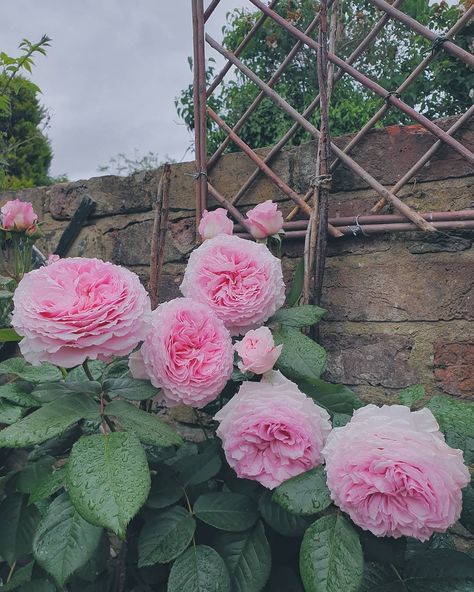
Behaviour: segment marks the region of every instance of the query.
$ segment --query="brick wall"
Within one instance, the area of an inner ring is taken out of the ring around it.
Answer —
[[[416,382],[422,382],[431,394],[438,391],[457,396],[474,397],[474,231],[427,234],[417,232],[331,240],[324,289],[324,305],[328,312],[322,326],[321,339],[329,354],[327,379],[350,385],[368,401],[388,401],[400,389]],[[98,203],[94,215],[75,242],[69,256],[96,256],[128,266],[147,281],[153,198],[155,194],[160,171],[152,171],[124,178],[109,176],[17,192],[20,198],[32,201],[43,222],[44,237],[39,245],[46,253],[54,248],[60,235],[86,192]],[[474,171],[457,154],[443,147],[410,184],[399,195],[417,211],[452,210],[474,207]],[[384,185],[391,187],[434,141],[420,126],[391,127],[372,131],[353,153],[353,157]],[[193,163],[183,163],[172,167],[170,223],[161,288],[161,300],[177,296],[186,258],[193,247],[194,213]],[[347,169],[341,167],[335,175],[331,197],[331,216],[367,213],[376,200],[375,194]],[[310,143],[282,153],[273,166],[283,179],[300,193],[305,192],[313,175],[315,146]],[[231,197],[254,168],[249,160],[242,154],[225,155],[212,172],[211,181],[224,195]],[[261,178],[243,201],[243,210],[265,199],[277,200],[286,212],[292,207],[272,184]],[[283,246],[284,273],[289,279],[302,250],[302,241],[286,241]],[[457,133],[459,138],[468,146],[474,147],[474,122]],[[9,193],[1,196],[2,202],[14,196]],[[336,140],[342,147],[347,141],[346,137]],[[453,122],[447,120],[441,124],[446,128]]]

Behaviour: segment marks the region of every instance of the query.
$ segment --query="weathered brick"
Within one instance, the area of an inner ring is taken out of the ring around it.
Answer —
[[[449,343],[436,343],[434,346],[434,374],[439,383],[440,387],[447,393],[455,395],[474,396],[474,342],[453,342]]]

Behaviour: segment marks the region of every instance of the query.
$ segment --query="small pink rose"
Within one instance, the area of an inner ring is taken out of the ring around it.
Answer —
[[[27,202],[23,202],[18,199],[8,201],[0,210],[3,228],[14,231],[23,231],[36,224],[38,218],[31,203]]]
[[[241,358],[238,364],[239,369],[243,372],[249,371],[258,374],[263,374],[272,369],[280,354],[283,346],[281,345],[275,346],[272,334],[269,328],[265,327],[261,327],[258,329],[248,331],[242,340],[233,345],[235,350]]]
[[[278,233],[283,227],[283,218],[282,213],[278,210],[277,205],[270,200],[268,200],[258,205],[247,213],[248,224],[253,237],[258,240]]]
[[[233,235],[233,222],[227,217],[227,211],[223,208],[219,208],[209,213],[206,209],[203,213],[198,229],[200,235],[203,240],[210,239],[220,234]]]

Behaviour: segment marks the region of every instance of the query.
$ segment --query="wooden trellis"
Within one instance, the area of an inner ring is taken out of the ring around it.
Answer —
[[[396,195],[432,157],[444,143],[474,167],[474,154],[453,136],[472,116],[474,111],[473,105],[446,131],[403,101],[403,93],[429,65],[439,51],[445,51],[474,69],[474,56],[454,43],[452,38],[474,18],[474,5],[467,9],[451,29],[442,35],[432,31],[400,10],[403,0],[395,0],[392,5],[382,0],[370,0],[382,13],[381,18],[345,61],[327,47],[327,10],[335,0],[324,0],[318,4],[320,10],[304,32],[274,11],[279,0],[271,0],[268,5],[259,0],[248,0],[261,13],[250,31],[235,49],[225,48],[205,32],[205,24],[221,0],[212,0],[205,10],[203,0],[192,0],[194,47],[194,95],[196,182],[196,214],[198,223],[207,204],[208,194],[229,211],[238,225],[236,230],[248,236],[248,228],[245,219],[235,206],[262,173],[296,204],[283,225],[288,238],[306,237],[306,254],[313,276],[314,285],[310,291],[313,298],[319,301],[326,246],[326,227],[331,236],[337,238],[346,235],[369,234],[419,229],[425,232],[470,228],[474,228],[474,209],[458,212],[433,212],[422,214],[413,210]],[[391,189],[387,189],[349,155],[353,149],[391,108],[396,108],[432,134],[435,143],[400,179]],[[431,41],[432,49],[397,89],[386,89],[353,66],[391,19],[398,21],[417,34]],[[384,104],[342,150],[329,137],[327,91],[344,76],[349,76],[370,91],[384,99]],[[318,161],[315,165],[315,182],[305,195],[299,195],[274,172],[270,165],[275,157],[301,127],[319,144]],[[268,81],[262,80],[238,58],[267,18],[295,37],[295,44],[283,62]],[[332,174],[341,162],[378,194],[378,198],[369,215],[328,219],[328,197]],[[274,90],[274,86],[290,63],[304,45],[316,52],[320,92],[301,114]],[[272,101],[295,122],[263,159],[237,135],[265,96]],[[232,128],[207,105],[208,100],[233,65],[259,88],[260,92]],[[231,199],[224,197],[211,183],[208,175],[231,141],[254,162],[257,167]],[[206,89],[205,48],[206,43],[226,59],[225,65]],[[206,151],[206,121],[209,116],[228,136],[208,159]],[[400,215],[379,215],[380,211],[389,202]],[[319,129],[308,120],[317,108],[320,112],[321,122]],[[307,219],[292,221],[297,212],[305,213]],[[328,76],[328,64],[338,68],[333,76]],[[317,40],[311,37],[318,28]]]

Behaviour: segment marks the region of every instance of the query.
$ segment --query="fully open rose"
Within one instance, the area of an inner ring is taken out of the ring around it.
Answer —
[[[398,405],[378,407],[369,405],[355,411],[352,419],[346,426],[334,429],[329,437],[323,452],[326,461],[327,479],[333,500],[356,524],[378,536],[410,536],[423,541],[428,539],[433,532],[443,532],[459,518],[462,504],[461,489],[469,483],[469,471],[463,463],[463,455],[460,450],[452,449],[446,444],[435,419],[427,408],[412,413],[408,407]]]
[[[245,381],[238,392],[214,417],[220,423],[216,434],[221,438],[227,461],[239,477],[258,481],[267,488],[273,489],[289,478],[304,472],[320,464],[322,460],[321,452],[331,428],[328,413],[300,391],[296,385],[287,379],[279,371],[271,371],[259,383]]]
[[[222,234],[212,239],[207,240],[191,254],[181,287],[181,291],[184,295],[209,306],[218,318],[222,320],[232,335],[243,334],[250,329],[257,328],[281,307],[285,299],[281,264],[280,260],[273,256],[265,246],[237,237]]]
[[[78,365],[86,359],[105,359],[129,354],[145,336],[145,329],[150,308],[149,298],[137,275],[124,268],[97,259],[77,258],[66,258],[26,274],[20,282],[14,296],[13,328],[24,337],[20,344],[20,349],[26,360],[34,364],[46,361],[67,368]]]
[[[186,298],[179,298],[159,306],[153,313],[152,321],[142,348],[130,357],[130,368],[134,377],[149,379],[155,387],[160,387],[169,404],[183,403],[197,408],[201,408],[217,397],[224,387],[232,372],[233,364],[233,350],[230,334],[223,324],[208,307]]]

